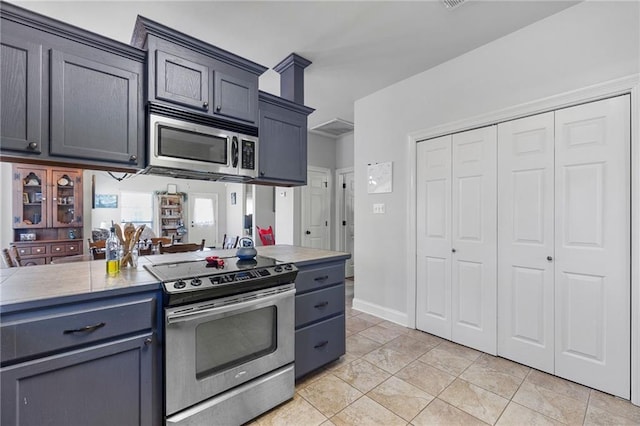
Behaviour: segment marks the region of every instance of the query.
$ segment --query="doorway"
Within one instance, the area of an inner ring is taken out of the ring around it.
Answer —
[[[189,237],[189,242],[199,242],[204,238],[206,246],[218,246],[217,238],[218,232],[218,199],[217,194],[195,193],[189,193],[188,201],[189,203],[188,215]]]
[[[354,187],[354,172],[353,168],[345,168],[336,171],[336,222],[338,225],[336,228],[336,250],[350,253],[351,257],[345,262],[345,278],[354,277],[354,196],[355,192]]]
[[[330,223],[330,183],[331,177],[329,169],[310,167],[308,169],[307,185],[302,188],[302,219],[301,223],[302,239],[301,237],[302,246],[326,250],[330,249],[330,239],[329,235]]]

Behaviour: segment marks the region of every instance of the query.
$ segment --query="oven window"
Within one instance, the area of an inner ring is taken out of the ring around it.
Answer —
[[[171,157],[188,159],[213,163],[227,165],[227,137],[217,136],[178,129],[159,125],[158,128],[158,155]]]
[[[277,345],[277,313],[275,305],[266,307],[203,323],[196,327],[196,378],[201,379],[220,371],[234,367],[276,351]]]

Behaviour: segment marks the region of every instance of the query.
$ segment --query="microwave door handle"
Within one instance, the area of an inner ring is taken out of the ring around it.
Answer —
[[[238,139],[235,135],[232,138],[232,166],[233,168],[237,168],[238,164],[238,154],[239,149],[238,144]]]
[[[173,324],[190,320],[201,318],[212,315],[220,314],[241,309],[247,307],[253,306],[258,303],[273,302],[284,299],[295,294],[295,289],[291,289],[277,294],[255,298],[245,301],[228,305],[216,307],[206,308],[185,313],[173,314],[167,315],[166,320],[167,324]]]

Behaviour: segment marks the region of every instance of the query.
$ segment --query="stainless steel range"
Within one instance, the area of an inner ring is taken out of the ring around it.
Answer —
[[[250,261],[231,258],[167,263],[144,266],[148,271],[161,280],[167,296],[165,312],[165,408],[166,424],[197,425],[221,424],[225,425],[242,424],[292,397],[294,393],[294,281],[298,271],[295,265],[258,256]]]

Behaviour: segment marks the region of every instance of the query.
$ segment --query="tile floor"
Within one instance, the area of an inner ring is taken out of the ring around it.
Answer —
[[[297,381],[294,398],[251,422],[252,426],[277,425],[414,425],[560,425],[640,425],[640,409],[626,401],[498,357],[494,357],[416,330],[411,330],[351,308],[353,296],[353,281],[347,281],[346,331],[347,337],[346,354],[334,363]]]

